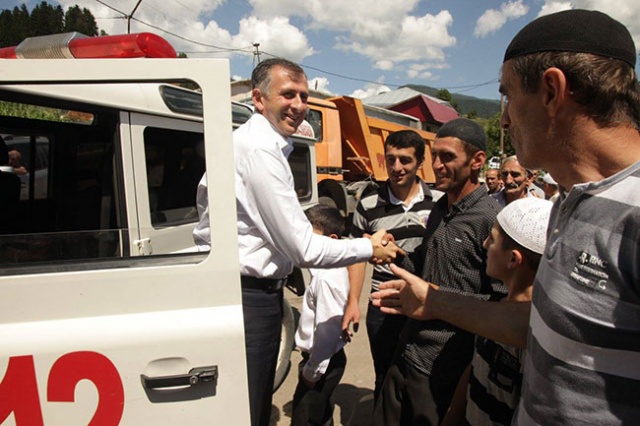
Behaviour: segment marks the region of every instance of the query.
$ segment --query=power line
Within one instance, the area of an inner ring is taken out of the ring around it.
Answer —
[[[244,51],[245,48],[227,48],[205,43],[193,40],[179,35],[154,25],[148,23],[141,20],[137,18],[131,18],[135,21],[152,28],[180,39],[196,44],[207,47],[210,47],[230,52]]]
[[[101,0],[94,0],[99,3],[123,15],[123,19],[126,17],[147,26],[185,41],[206,47],[210,47],[219,50],[215,51],[201,51],[183,52],[186,53],[215,53],[230,52],[249,53],[251,47],[239,48],[227,48],[190,39],[141,20],[132,16],[129,16],[125,13],[107,4]],[[406,84],[401,85],[386,83],[353,77],[325,70],[301,63],[302,68],[310,69],[328,75],[348,80],[381,86],[385,86],[395,88],[406,86]],[[487,85],[499,83],[499,79],[496,78],[482,83],[468,85],[446,87],[447,90],[452,89],[457,90],[457,93],[464,93]],[[261,52],[255,45],[259,43],[254,43],[252,47],[256,49],[253,56],[258,55],[258,62],[260,53],[273,57],[277,56],[263,50]],[[153,8],[159,12],[166,16],[166,15],[154,7]],[[173,0],[188,8],[177,0]]]
[[[94,0],[97,2],[110,9],[123,15],[123,20],[127,15],[126,13],[119,10],[100,0]]]

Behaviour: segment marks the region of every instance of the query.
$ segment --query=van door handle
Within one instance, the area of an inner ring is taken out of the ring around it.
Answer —
[[[218,378],[218,366],[207,366],[205,367],[200,367],[192,368],[187,374],[166,376],[152,377],[142,374],[141,378],[143,386],[148,389],[154,389],[178,387],[193,386],[214,382],[215,383]]]

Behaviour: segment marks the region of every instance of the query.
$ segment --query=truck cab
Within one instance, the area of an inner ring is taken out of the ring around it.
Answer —
[[[251,116],[251,108],[230,102],[228,61],[184,59],[3,59],[0,74],[0,134],[8,151],[18,151],[24,172],[19,175],[8,164],[0,173],[16,173],[20,187],[17,193],[0,186],[0,333],[4,343],[0,352],[0,423],[9,425],[124,424],[249,424],[249,418],[237,241],[231,129]],[[290,159],[301,204],[317,202],[315,174],[310,172],[315,161],[313,139],[298,137]],[[206,170],[211,224],[216,241],[208,252],[198,252],[191,233],[198,219],[195,204],[196,187]],[[198,92],[183,88],[198,86]]]

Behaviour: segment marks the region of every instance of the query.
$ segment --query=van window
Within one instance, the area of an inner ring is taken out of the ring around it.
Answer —
[[[203,136],[199,133],[148,127],[144,131],[144,139],[150,212],[153,226],[158,227],[183,224],[197,221],[196,198],[197,186],[205,171],[204,146]]]
[[[314,133],[315,140],[319,141],[323,139],[323,128],[322,111],[316,110],[310,108],[307,112],[306,120],[307,120],[313,129]]]
[[[294,187],[300,203],[303,204],[311,199],[312,193],[312,178],[311,173],[312,167],[311,163],[310,150],[308,145],[303,143],[296,143],[294,140],[294,149],[288,159],[294,180]]]
[[[3,102],[12,108],[0,110],[0,134],[5,142],[11,164],[3,165],[1,174],[0,195],[2,202],[0,213],[0,267],[15,266],[27,264],[54,271],[63,263],[70,264],[87,259],[117,258],[128,254],[128,246],[122,243],[128,239],[123,216],[118,224],[114,188],[116,184],[113,173],[114,157],[114,136],[116,132],[117,113],[102,112],[102,125],[92,122],[97,115],[90,113],[84,114],[92,120],[56,119],[52,116],[43,117],[38,111],[48,110],[36,103]],[[13,96],[8,92],[0,92],[1,96]],[[63,115],[67,116],[75,109],[68,109]],[[19,190],[14,193],[16,180]]]

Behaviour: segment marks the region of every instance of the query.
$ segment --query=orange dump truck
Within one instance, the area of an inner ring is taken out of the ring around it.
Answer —
[[[345,216],[353,212],[358,199],[376,186],[376,182],[383,182],[389,178],[385,167],[384,142],[389,134],[402,130],[413,130],[420,134],[427,145],[425,152],[425,160],[419,174],[427,183],[434,183],[435,179],[431,166],[430,146],[436,134],[420,130],[420,121],[413,117],[380,108],[365,106],[359,99],[344,96],[324,100],[316,98],[310,98],[308,103],[309,111],[307,118],[315,133],[318,194],[321,202],[329,202],[330,198]]]

